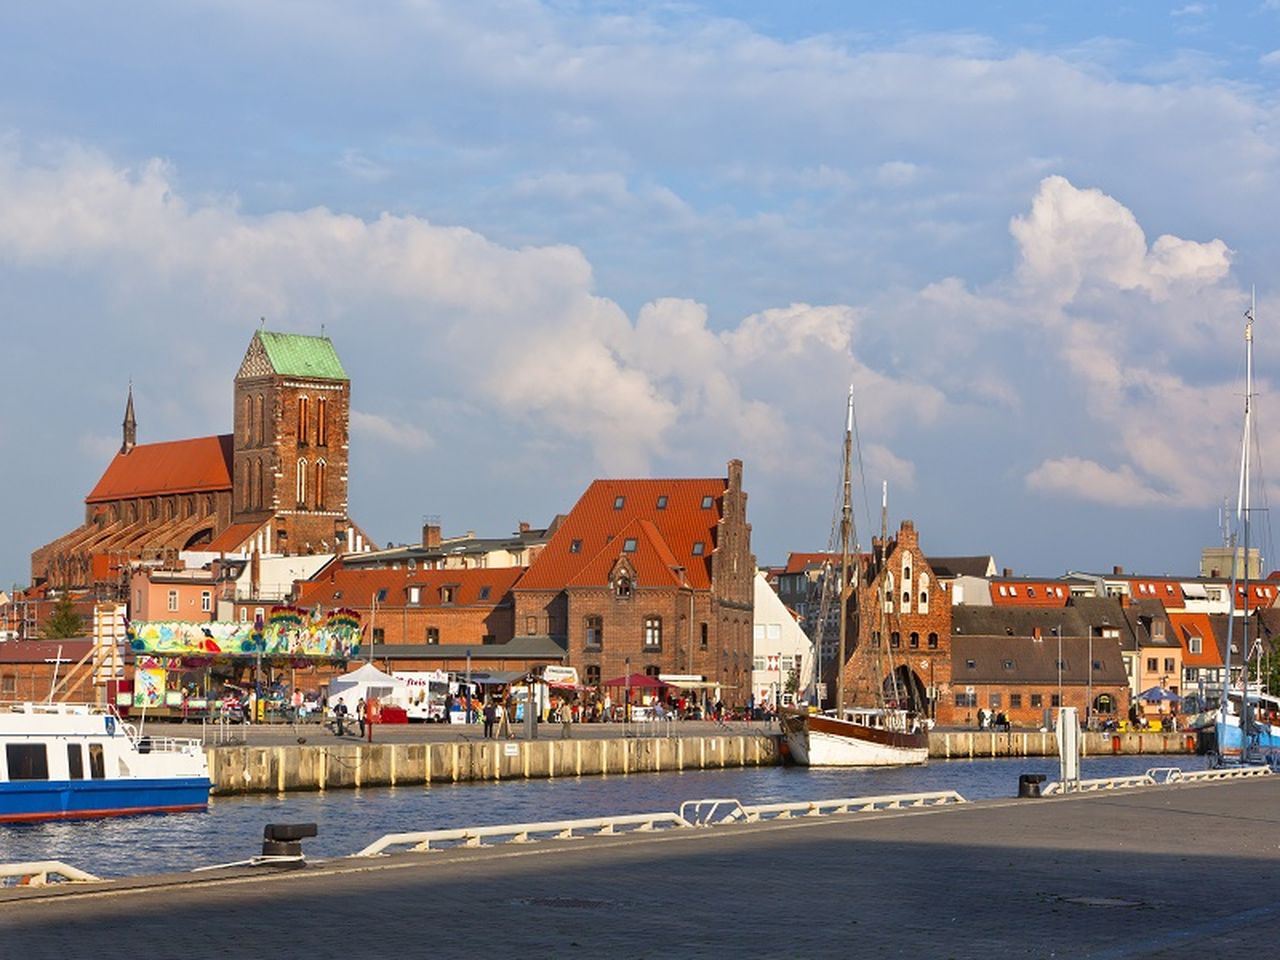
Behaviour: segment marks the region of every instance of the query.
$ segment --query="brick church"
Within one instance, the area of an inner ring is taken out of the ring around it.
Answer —
[[[348,515],[348,475],[350,382],[329,338],[256,331],[233,383],[233,433],[139,445],[132,389],[126,403],[121,447],[86,498],[83,524],[32,553],[32,583],[64,588],[93,588],[109,594],[133,561],[156,561],[175,567],[181,550],[231,554],[284,554],[339,553],[362,548],[364,537]]]

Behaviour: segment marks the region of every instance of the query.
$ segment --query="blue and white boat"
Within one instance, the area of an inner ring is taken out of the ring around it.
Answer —
[[[1247,724],[1242,722],[1244,696],[1236,689],[1231,692],[1225,709],[1220,711],[1216,724],[1217,738],[1217,750],[1220,762],[1229,764],[1246,763],[1268,763],[1274,765],[1280,761],[1280,698],[1269,694],[1250,691],[1247,700]]]
[[[52,703],[0,703],[0,823],[105,817],[145,813],[196,811],[207,809],[210,781],[203,746],[196,740],[140,735],[135,728],[104,708],[80,704]]]

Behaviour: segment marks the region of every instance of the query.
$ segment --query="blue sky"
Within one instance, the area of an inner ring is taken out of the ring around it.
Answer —
[[[273,329],[330,334],[353,379],[352,514],[378,541],[406,541],[434,514],[448,532],[506,533],[521,519],[544,525],[598,475],[719,475],[730,456],[744,458],[757,556],[766,563],[828,541],[844,392],[855,384],[869,497],[888,479],[891,522],[914,518],[928,553],[993,553],[1000,564],[1035,575],[1119,565],[1152,573],[1194,571],[1200,548],[1218,542],[1217,504],[1234,491],[1242,391],[1241,315],[1257,285],[1260,444],[1267,464],[1271,375],[1280,347],[1273,267],[1278,262],[1280,1],[1209,4],[390,2],[223,2],[7,5],[0,13],[0,330],[5,362],[2,583],[26,581],[29,551],[77,524],[85,496],[117,446],[126,385],[134,379],[141,442],[229,431],[231,378],[260,316]]]

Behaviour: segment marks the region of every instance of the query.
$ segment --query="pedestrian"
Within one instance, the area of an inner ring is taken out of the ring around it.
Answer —
[[[333,710],[335,721],[335,735],[340,736],[345,736],[345,723],[348,710],[342,698],[338,698]]]
[[[562,726],[561,739],[571,739],[571,733],[572,711],[567,701],[562,701],[559,708],[559,718]]]
[[[488,739],[493,738],[496,715],[495,707],[492,700],[486,700],[483,710],[483,738]]]
[[[358,736],[363,738],[365,734],[365,729],[367,706],[365,699],[363,697],[358,700],[355,710],[355,719],[358,726]]]
[[[500,698],[494,706],[497,725],[497,734],[500,739],[511,739],[511,731],[509,719],[510,715],[510,705]]]

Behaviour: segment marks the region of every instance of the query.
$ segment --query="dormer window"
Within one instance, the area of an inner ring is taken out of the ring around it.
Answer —
[[[621,599],[629,599],[632,595],[632,584],[630,576],[627,572],[623,571],[616,576],[614,583],[614,590],[616,598]]]
[[[481,600],[489,600],[491,588],[487,585],[484,585],[479,588],[478,599]]]
[[[702,498],[701,505],[701,509],[711,509],[714,504],[714,497],[710,495],[707,495]]]
[[[421,588],[418,586],[411,586],[408,590],[408,595],[409,603],[415,605],[420,603],[420,596]]]
[[[667,508],[668,500],[668,495],[661,495],[657,497],[656,508],[659,510],[664,510]]]
[[[440,599],[442,604],[450,604],[455,603],[456,587],[452,585],[447,585],[440,588]]]
[[[615,497],[613,508],[615,510],[622,510],[625,504],[625,496],[621,495]]]

